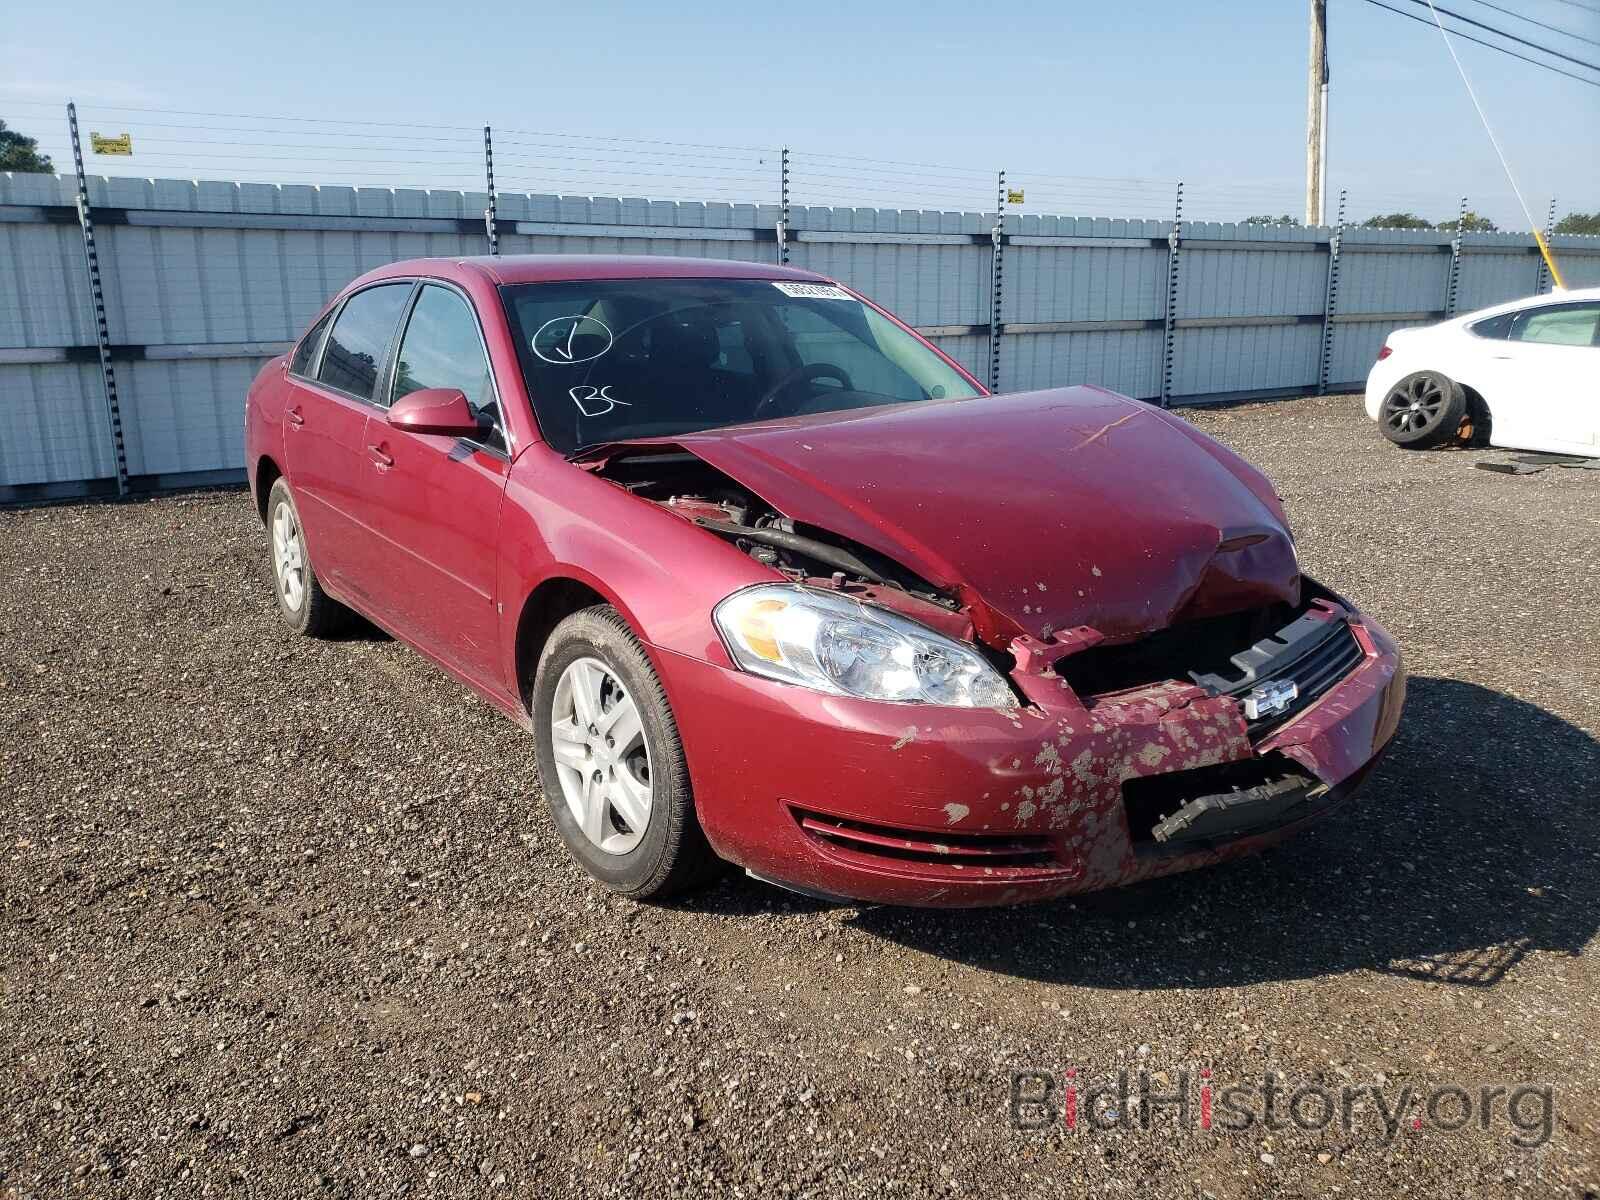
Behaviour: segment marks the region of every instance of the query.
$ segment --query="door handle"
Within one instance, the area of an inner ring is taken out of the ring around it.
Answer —
[[[367,448],[371,459],[379,469],[386,470],[394,466],[394,459],[378,445],[369,444]]]
[[[298,404],[287,409],[285,413],[285,418],[290,425],[296,427],[303,426],[305,422],[303,411]]]

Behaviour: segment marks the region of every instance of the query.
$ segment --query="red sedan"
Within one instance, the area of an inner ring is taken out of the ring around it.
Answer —
[[[997,396],[897,319],[841,284],[808,272],[740,262],[568,256],[403,261],[366,274],[343,290],[289,353],[265,365],[248,394],[246,444],[252,492],[270,536],[279,609],[294,629],[316,635],[359,612],[464,682],[530,732],[550,819],[582,866],[611,889],[640,898],[679,892],[731,861],[757,877],[810,894],[914,905],[996,905],[1090,890],[1215,862],[1269,844],[1347,797],[1394,734],[1405,694],[1399,651],[1378,625],[1301,573],[1280,502],[1269,482],[1240,458],[1169,413],[1091,386]]]

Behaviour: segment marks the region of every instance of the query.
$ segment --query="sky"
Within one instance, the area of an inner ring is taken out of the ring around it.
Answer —
[[[495,127],[498,190],[775,202],[779,195],[779,147],[789,146],[793,202],[978,210],[994,207],[998,169],[1024,194],[1023,210],[1083,216],[1170,216],[1176,182],[1184,181],[1188,219],[1235,220],[1258,214],[1303,214],[1308,12],[1298,0],[1203,4],[1158,0],[989,7],[941,0],[722,5],[417,3],[235,5],[88,1],[18,9],[0,46],[0,116],[71,170],[63,104],[76,99],[84,132],[132,133],[133,158],[89,157],[90,174],[482,188],[482,125]],[[1331,196],[1346,188],[1351,219],[1398,210],[1453,217],[1460,197],[1507,229],[1527,226],[1437,31],[1358,0],[1329,0]],[[1560,210],[1600,211],[1600,89],[1468,43],[1457,48],[1539,223],[1554,196]],[[1564,38],[1474,0],[1449,0],[1448,7],[1600,64],[1600,0],[1494,0],[1495,4],[1590,40]],[[1385,0],[1425,17],[1414,0]],[[1599,83],[1600,72],[1561,64]]]

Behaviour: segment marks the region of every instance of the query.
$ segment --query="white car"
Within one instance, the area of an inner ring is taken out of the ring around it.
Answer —
[[[1476,441],[1502,447],[1600,457],[1600,287],[1537,296],[1488,308],[1430,326],[1391,331],[1367,379],[1365,409],[1390,441],[1407,448],[1429,448],[1454,440]]]

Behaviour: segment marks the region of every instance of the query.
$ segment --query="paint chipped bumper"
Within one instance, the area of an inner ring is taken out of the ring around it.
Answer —
[[[702,827],[717,853],[763,878],[803,891],[881,903],[954,907],[1019,903],[1115,886],[1223,861],[1273,845],[1350,794],[1394,734],[1404,697],[1404,676],[1397,647],[1374,622],[1351,618],[1363,657],[1344,679],[1287,723],[1253,743],[1237,701],[1175,683],[1088,708],[1056,681],[1024,683],[1032,706],[1010,712],[893,705],[822,695],[658,649],[655,653],[683,736]],[[1296,765],[1323,785],[1314,804],[1280,827],[1196,849],[1174,850],[1136,835],[1124,798],[1124,784],[1132,779],[1270,758]]]

